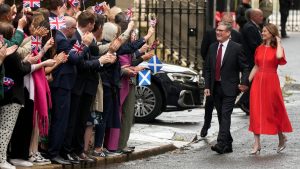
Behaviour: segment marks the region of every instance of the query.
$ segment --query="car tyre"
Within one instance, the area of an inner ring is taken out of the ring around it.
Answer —
[[[153,83],[149,86],[136,86],[136,93],[135,112],[135,122],[144,123],[150,122],[152,121],[158,116],[162,113],[162,96],[160,90],[156,84],[154,83]]]

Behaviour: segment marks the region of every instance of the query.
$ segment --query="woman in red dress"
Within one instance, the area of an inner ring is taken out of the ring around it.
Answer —
[[[282,151],[286,146],[287,137],[282,132],[292,132],[292,129],[284,103],[281,89],[279,79],[277,73],[277,69],[278,65],[282,65],[286,64],[285,56],[283,48],[281,44],[277,27],[273,24],[269,24],[265,25],[262,32],[263,44],[257,47],[255,54],[255,65],[252,70],[249,77],[250,82],[253,80],[250,93],[250,123],[249,130],[253,132],[255,140],[253,149],[250,154],[259,154],[261,149],[260,138],[260,134],[275,135],[279,135],[279,142],[277,150],[278,153]]]

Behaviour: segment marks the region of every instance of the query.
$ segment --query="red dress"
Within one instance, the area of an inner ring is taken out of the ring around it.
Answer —
[[[258,66],[258,70],[255,75],[251,86],[250,95],[250,123],[249,130],[256,134],[267,134],[274,135],[279,133],[277,132],[292,132],[292,128],[284,103],[281,89],[279,79],[277,73],[277,69],[278,65],[282,65],[286,64],[285,56],[279,60],[276,57],[276,48],[268,47],[264,45],[260,45],[256,50],[255,55],[255,64]]]

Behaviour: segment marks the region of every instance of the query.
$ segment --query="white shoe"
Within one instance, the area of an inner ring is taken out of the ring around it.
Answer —
[[[28,161],[26,161],[22,159],[10,159],[10,163],[11,163],[15,166],[29,167],[33,166],[33,163],[32,163]]]
[[[0,168],[3,169],[15,169],[17,168],[6,161],[4,163],[0,163]]]
[[[51,161],[49,159],[45,159],[39,152],[35,152],[37,153],[31,155],[29,159],[29,161],[36,165],[44,165],[51,164]]]

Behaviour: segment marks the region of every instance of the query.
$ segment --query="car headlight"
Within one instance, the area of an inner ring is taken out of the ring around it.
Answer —
[[[167,75],[170,79],[172,81],[177,81],[185,83],[186,82],[199,82],[200,76],[198,75],[185,74],[181,73],[167,73]]]

